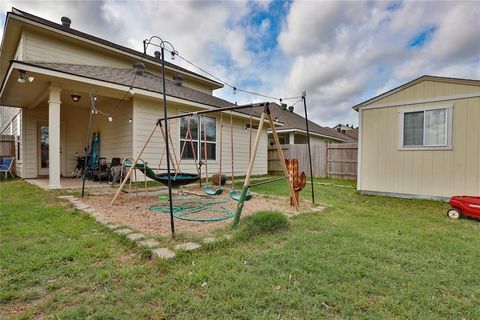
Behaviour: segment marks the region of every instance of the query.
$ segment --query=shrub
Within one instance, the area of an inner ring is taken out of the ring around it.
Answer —
[[[240,239],[246,239],[262,234],[272,233],[279,230],[286,229],[288,226],[288,219],[285,215],[280,212],[276,211],[260,211],[244,218],[239,229],[237,235]]]

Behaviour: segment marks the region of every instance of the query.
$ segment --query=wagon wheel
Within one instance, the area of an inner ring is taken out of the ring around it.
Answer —
[[[447,216],[450,218],[454,219],[458,219],[462,217],[462,214],[460,210],[456,208],[450,208],[447,212]]]

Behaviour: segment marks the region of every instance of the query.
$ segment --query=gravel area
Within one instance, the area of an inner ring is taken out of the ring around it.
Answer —
[[[149,205],[161,204],[167,207],[168,203],[164,196],[161,201],[158,195],[150,196],[121,195],[111,208],[109,204],[114,195],[98,195],[86,197],[82,202],[95,209],[108,219],[128,226],[135,230],[151,236],[170,236],[170,219],[168,213],[152,212],[148,209]],[[245,203],[242,215],[244,217],[254,212],[265,210],[276,210],[284,213],[288,215],[293,215],[298,214],[293,207],[290,207],[288,197],[267,196],[255,194],[253,198]],[[221,195],[208,198],[204,198],[202,190],[190,190],[188,195],[184,195],[192,201],[194,206],[199,201],[207,203],[211,201],[215,202],[226,201],[225,203],[218,204],[210,206],[210,211],[207,210],[194,214],[195,217],[202,218],[207,218],[222,215],[215,211],[224,207],[235,212],[237,202],[230,199],[227,190]],[[206,222],[186,221],[175,218],[175,227],[177,233],[194,234],[198,236],[205,236],[210,235],[213,230],[224,227],[231,223],[233,219],[213,222]],[[313,207],[309,201],[301,201],[300,206],[301,209],[299,213],[318,211],[319,207]],[[174,199],[182,199],[181,196],[174,196]]]

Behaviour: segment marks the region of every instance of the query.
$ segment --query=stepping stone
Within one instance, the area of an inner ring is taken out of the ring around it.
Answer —
[[[121,228],[123,229],[118,229],[114,231],[115,233],[125,235],[129,234],[133,232],[134,231],[128,228]]]
[[[145,235],[144,235],[140,233],[132,233],[127,235],[127,238],[133,241],[135,241],[145,238]]]
[[[61,199],[72,199],[75,197],[72,195],[65,195],[63,196],[59,196],[56,198]]]
[[[122,227],[124,227],[120,224],[106,224],[107,227],[113,230],[118,229]]]
[[[160,246],[160,243],[157,241],[153,239],[148,239],[138,242],[138,245],[143,246],[145,246],[149,248],[154,248]]]
[[[86,209],[91,208],[87,205],[82,203],[77,203],[76,205],[75,203],[75,208],[82,211]]]
[[[174,246],[175,249],[178,250],[190,251],[195,250],[201,247],[201,245],[197,243],[193,242],[186,242],[188,243],[179,244]]]
[[[203,243],[208,244],[208,243],[212,243],[216,241],[216,238],[212,237],[208,237],[204,239],[203,238]]]
[[[153,249],[152,252],[153,256],[156,257],[163,259],[171,259],[175,258],[176,254],[172,251],[166,248],[156,248],[158,249]]]

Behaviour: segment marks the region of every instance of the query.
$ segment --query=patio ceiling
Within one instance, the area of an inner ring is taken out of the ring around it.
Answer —
[[[101,81],[94,81],[86,82],[81,79],[76,79],[70,75],[59,72],[53,72],[39,68],[22,64],[16,62],[12,62],[6,77],[3,82],[0,94],[0,105],[7,106],[25,108],[34,108],[44,101],[48,99],[48,86],[55,85],[62,88],[62,101],[71,101],[70,95],[75,93],[81,95],[82,99],[76,105],[87,108],[90,106],[90,101],[88,96],[89,92],[94,92],[100,96],[121,99],[125,94],[125,90],[124,86],[119,86],[115,88],[104,86]],[[25,70],[27,75],[35,77],[34,82],[19,83],[20,70]],[[132,99],[128,96],[127,99]]]

